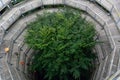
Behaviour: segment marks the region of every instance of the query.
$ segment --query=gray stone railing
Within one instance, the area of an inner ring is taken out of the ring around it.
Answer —
[[[7,6],[8,6],[8,4],[12,1],[10,0],[0,0],[0,11]]]
[[[118,29],[120,32],[120,13],[118,9],[116,7],[111,1],[107,0],[91,0],[89,1],[94,1],[101,5],[102,6],[107,10],[108,10],[113,17],[113,19],[114,19]]]

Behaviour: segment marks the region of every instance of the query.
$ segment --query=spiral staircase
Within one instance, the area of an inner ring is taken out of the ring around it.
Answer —
[[[115,1],[111,2],[107,0],[25,0],[15,5],[11,5],[11,0],[0,0],[0,9],[1,13],[0,20],[0,80],[30,80],[31,76],[29,75],[27,71],[27,67],[28,67],[34,54],[34,50],[33,50],[27,46],[24,42],[24,37],[26,33],[27,24],[28,24],[33,21],[37,18],[36,14],[43,14],[44,11],[52,12],[58,10],[56,6],[57,5],[69,6],[84,11],[83,17],[84,17],[89,21],[93,22],[96,26],[95,25],[96,32],[97,30],[96,38],[98,41],[102,41],[104,43],[98,44],[96,45],[94,51],[98,52],[96,62],[96,68],[91,80],[120,80],[120,16],[118,8],[119,7],[114,4]],[[44,7],[48,5],[53,5],[53,8],[46,8]],[[5,51],[6,48],[10,49],[8,50],[10,51]]]

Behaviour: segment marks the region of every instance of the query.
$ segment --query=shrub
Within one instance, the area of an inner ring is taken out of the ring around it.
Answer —
[[[44,79],[51,80],[77,80],[83,78],[84,76],[83,74],[87,75],[86,76],[90,74],[84,74],[87,73],[92,66],[92,61],[93,61],[95,57],[93,51],[92,53],[92,48],[95,46],[96,42],[94,39],[95,33],[94,25],[90,22],[86,21],[85,19],[81,17],[81,12],[76,10],[70,9],[64,9],[66,10],[61,10],[57,12],[50,13],[46,13],[43,15],[39,15],[38,18],[35,22],[30,23],[28,26],[29,26],[26,37],[26,43],[31,47],[39,52],[36,54],[35,55],[31,65],[30,68],[31,71],[37,71],[41,74],[39,75],[43,75]]]

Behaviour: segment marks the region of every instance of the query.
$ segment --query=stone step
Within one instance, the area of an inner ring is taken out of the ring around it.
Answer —
[[[106,64],[108,60],[108,57],[106,57],[101,63],[100,61],[100,65],[99,65],[97,73],[94,80],[101,80],[102,77],[105,69]]]
[[[18,73],[21,78],[21,80],[26,80],[24,72],[20,71],[18,71]]]
[[[117,48],[116,53],[114,57],[116,58],[114,58],[112,67],[110,76],[111,76],[119,70],[120,63],[120,59],[119,48],[118,50]]]
[[[5,80],[11,79],[11,77],[9,71],[7,70],[5,71],[4,69],[4,72]]]
[[[21,80],[19,75],[17,71],[16,72],[15,67],[11,66],[9,66],[14,79],[15,80]]]
[[[23,47],[21,47],[20,58],[20,63],[21,61],[24,62],[25,61],[24,58],[25,60],[24,56],[25,56],[24,52],[28,49],[28,47],[25,43]],[[22,65],[21,63],[20,65],[20,70],[24,72],[23,69],[24,69],[24,64]]]
[[[52,5],[63,4],[63,0],[42,0],[42,3],[45,5]]]
[[[113,6],[109,1],[105,0],[95,0],[95,1],[106,9],[106,10],[111,11],[111,10]]]
[[[26,30],[24,30],[21,34],[15,41],[13,49],[13,53],[16,52],[18,52],[18,46],[23,42],[24,44],[23,40],[24,42],[24,37],[26,33]]]
[[[18,37],[19,37],[26,27],[26,24],[24,23],[18,23],[20,24],[15,24],[15,27],[18,29],[14,29],[14,27],[12,28],[10,32],[7,32],[9,33],[5,35],[4,39],[7,40],[13,39],[14,40]]]
[[[117,27],[119,30],[120,32],[120,26],[119,28],[120,24],[120,17],[119,12],[120,12],[119,8],[118,4],[119,5],[119,1],[115,1],[109,0],[111,1],[107,0],[96,0],[97,3],[101,5],[107,10],[111,13],[112,16],[116,23]],[[115,4],[116,2],[117,4]]]
[[[105,17],[103,18],[108,19],[111,17],[108,18],[108,12],[107,12],[102,8],[96,4],[90,2],[90,3],[89,7],[94,11],[95,10],[97,14],[100,14],[98,15]],[[95,6],[97,7],[94,7]]]
[[[112,55],[109,55],[107,61],[106,60],[106,65],[104,67],[103,73],[101,77],[102,78],[106,78],[108,76],[108,72],[110,67],[110,61],[112,57],[110,56]]]

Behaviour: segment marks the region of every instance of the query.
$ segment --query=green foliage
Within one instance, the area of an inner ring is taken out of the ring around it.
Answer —
[[[81,76],[81,72],[87,71],[92,67],[92,63],[91,63],[94,59],[94,53],[92,52],[92,48],[95,46],[96,42],[94,39],[95,33],[94,25],[90,22],[86,21],[85,19],[81,17],[81,13],[78,11],[71,9],[68,10],[66,9],[61,11],[50,13],[46,13],[43,15],[39,15],[37,20],[36,21],[29,24],[28,26],[29,26],[26,37],[26,43],[31,47],[36,50],[39,50],[39,53],[35,54],[34,58],[32,62],[33,62],[30,68],[31,71],[39,71],[42,76],[44,73],[44,78],[46,78],[48,80],[80,80]]]

